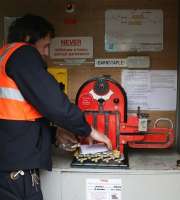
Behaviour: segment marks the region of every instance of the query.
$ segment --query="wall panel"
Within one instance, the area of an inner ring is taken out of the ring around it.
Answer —
[[[1,3],[0,12],[0,38],[2,38],[3,31],[2,26],[2,22],[3,16],[20,16],[26,13],[32,13],[45,16],[55,25],[57,36],[93,36],[94,42],[94,58],[123,58],[129,56],[142,55],[146,55],[150,56],[151,62],[151,69],[177,69],[177,6],[178,0],[120,0],[122,1],[116,0],[74,0],[76,3],[76,11],[73,13],[65,13],[65,0],[36,0],[38,1],[30,0],[23,1],[13,0],[6,0]],[[104,28],[105,24],[104,19],[104,14],[106,9],[162,9],[164,14],[164,49],[160,52],[143,52],[139,53],[135,52],[115,53],[108,53],[104,51]],[[120,82],[121,69],[107,68],[97,69],[91,64],[86,64],[86,63],[79,66],[67,66],[69,77],[68,81],[69,85],[68,93],[71,100],[74,101],[78,89],[83,82],[92,77],[104,74],[110,75],[119,82]],[[151,115],[152,119],[158,116],[166,116],[170,118],[174,121],[176,120],[175,112],[152,112]],[[76,24],[64,24],[64,19],[71,18],[78,20]],[[91,58],[87,61],[93,61]]]

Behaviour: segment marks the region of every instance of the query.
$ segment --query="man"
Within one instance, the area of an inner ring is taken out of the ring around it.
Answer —
[[[47,73],[44,58],[48,56],[50,40],[54,35],[54,28],[50,23],[40,16],[27,15],[18,19],[10,26],[8,38],[8,44],[0,50],[0,138],[0,199],[5,200],[42,200],[42,195],[39,184],[37,174],[37,169],[44,169],[51,170],[52,166],[51,159],[51,131],[49,125],[50,121],[63,128],[73,133],[77,136],[88,137],[91,139],[103,142],[111,149],[111,141],[104,135],[99,133],[87,124],[83,115],[76,105],[72,104],[67,97],[59,88],[59,84],[51,75]]]

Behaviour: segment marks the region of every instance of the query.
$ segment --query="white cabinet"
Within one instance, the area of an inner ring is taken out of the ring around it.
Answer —
[[[160,152],[153,151],[149,152],[134,152],[130,153],[129,158],[130,169],[95,169],[75,168],[71,168],[70,165],[72,158],[70,155],[60,154],[53,157],[53,168],[52,172],[41,171],[41,184],[44,197],[44,200],[86,200],[86,179],[121,179],[122,183],[122,200],[180,200],[180,170],[176,166],[176,160],[180,159],[180,155],[174,152],[164,150]]]

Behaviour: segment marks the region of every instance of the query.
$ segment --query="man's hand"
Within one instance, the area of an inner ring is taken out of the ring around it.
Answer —
[[[74,151],[76,149],[76,145],[74,144],[78,144],[78,141],[74,135],[70,132],[64,129],[58,127],[56,133],[56,145],[64,147],[62,148],[68,151]],[[75,149],[70,147],[73,147],[74,145]]]
[[[93,142],[93,140],[104,143],[106,144],[109,150],[112,150],[112,144],[109,138],[105,135],[100,133],[92,127],[92,130],[88,139],[90,144],[94,143]]]

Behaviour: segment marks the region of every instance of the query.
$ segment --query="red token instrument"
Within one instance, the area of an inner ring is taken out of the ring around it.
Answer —
[[[127,98],[126,93],[120,84],[108,76],[101,76],[103,77],[94,78],[87,81],[81,86],[77,94],[76,99],[76,103],[79,107],[85,114],[86,119],[88,123],[100,132],[107,135],[112,141],[113,149],[117,149],[120,150],[121,154],[124,154],[124,145],[127,145],[132,148],[167,148],[173,145],[175,136],[174,135],[173,125],[171,120],[162,118],[157,120],[153,128],[148,128],[148,115],[144,113],[141,113],[139,108],[137,109],[137,113],[129,115],[127,113]],[[161,128],[156,125],[162,120],[165,120],[171,123],[171,127]]]

